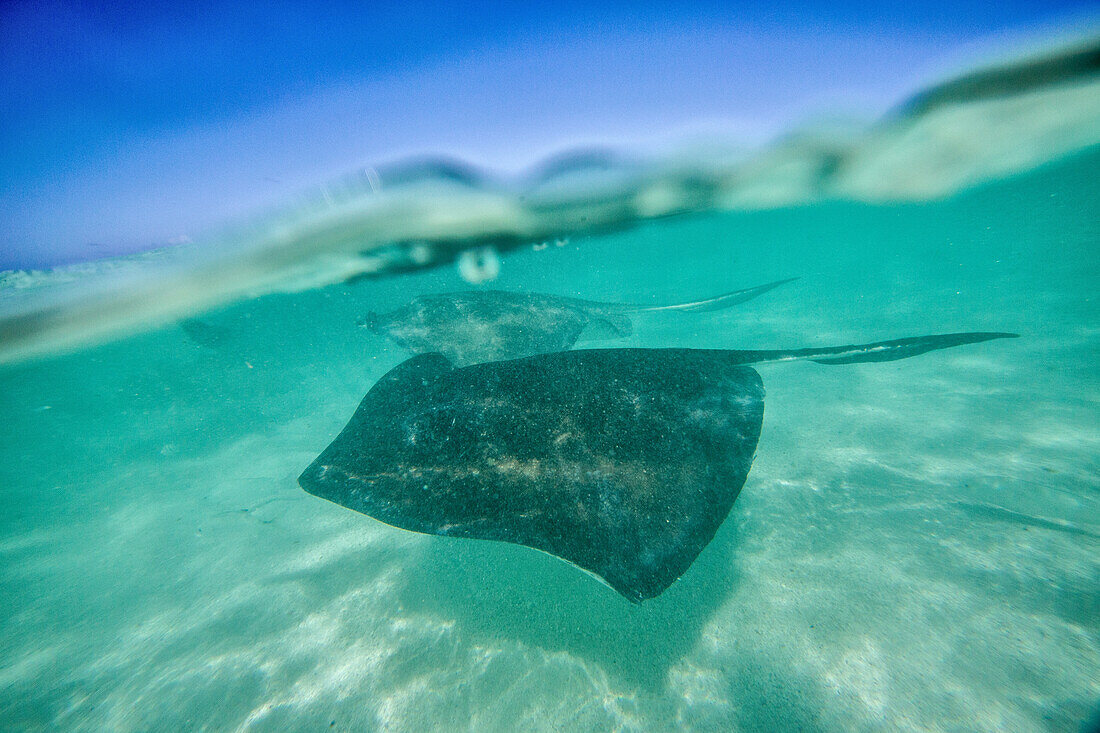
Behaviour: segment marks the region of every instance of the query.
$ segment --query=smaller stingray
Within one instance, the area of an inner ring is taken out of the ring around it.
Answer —
[[[700,301],[659,306],[605,303],[545,294],[487,290],[419,296],[403,307],[384,314],[369,313],[359,324],[415,353],[441,353],[457,366],[510,359],[569,350],[583,334],[591,338],[626,337],[633,331],[629,313],[665,311],[696,312],[715,311],[748,301],[797,277],[728,293]]]
[[[722,524],[747,478],[762,427],[764,390],[759,374],[748,364],[803,359],[833,364],[902,359],[929,351],[1014,335],[997,333],[967,333],[919,337],[864,345],[782,351],[663,349],[611,349],[570,351],[458,368],[438,353],[413,357],[391,370],[369,391],[343,431],[298,478],[305,491],[400,528],[435,535],[504,541],[528,546],[562,558],[598,577],[634,603],[660,594],[685,572]]]
[[[209,349],[220,350],[234,338],[234,331],[224,326],[213,324],[198,318],[191,318],[180,321],[178,324],[189,340],[196,345]]]

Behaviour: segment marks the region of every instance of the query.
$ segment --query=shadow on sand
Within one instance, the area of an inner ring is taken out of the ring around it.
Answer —
[[[568,563],[529,548],[503,543],[436,537],[416,564],[409,568],[401,598],[404,608],[455,619],[465,632],[487,644],[503,638],[547,651],[563,651],[596,664],[630,687],[662,688],[669,668],[695,647],[705,623],[727,597],[736,582],[735,564],[732,559],[736,544],[736,521],[727,521],[684,576],[662,595],[637,605]]]

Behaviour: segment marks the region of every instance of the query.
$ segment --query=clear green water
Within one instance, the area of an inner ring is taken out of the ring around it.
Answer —
[[[523,547],[405,533],[303,493],[294,479],[343,426],[370,385],[408,354],[355,324],[366,311],[396,308],[418,293],[468,289],[452,269],[254,298],[202,316],[206,337],[199,344],[176,325],[72,354],[0,367],[0,474],[5,510],[0,517],[0,722],[11,730],[814,730],[1079,730],[1100,703],[1100,468],[1100,150],[1096,149],[938,201],[892,205],[832,202],[768,211],[673,218],[612,235],[574,238],[565,246],[510,255],[493,287],[610,300],[671,302],[796,276],[801,280],[734,309],[702,314],[656,313],[638,317],[632,338],[597,345],[775,348],[840,344],[950,331],[1014,330],[1023,336],[889,363],[828,367],[803,362],[759,367],[768,391],[762,439],[747,484],[717,536],[682,578],[658,598],[636,606],[559,560]]]

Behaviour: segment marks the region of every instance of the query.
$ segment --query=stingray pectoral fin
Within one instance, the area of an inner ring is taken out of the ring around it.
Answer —
[[[899,360],[931,351],[1003,338],[1017,338],[1020,334],[997,332],[969,332],[915,337],[864,344],[805,349],[736,351],[739,364],[754,364],[801,360],[811,360],[819,363],[832,365]]]
[[[363,398],[355,414],[336,441],[329,445],[313,463],[299,476],[298,481],[304,490],[314,495],[362,512],[355,494],[349,499],[339,492],[340,480],[349,481],[356,475],[355,453],[359,450],[354,441],[360,436],[379,432],[392,417],[377,405],[377,394],[400,394],[405,402],[403,408],[410,411],[429,394],[434,384],[455,370],[452,363],[441,354],[431,353],[412,357],[391,370],[378,381],[374,389]]]
[[[660,306],[647,306],[637,305],[628,307],[638,311],[649,312],[661,311],[704,312],[717,311],[746,302],[782,285],[800,279],[796,277],[777,281],[745,289],[734,291],[703,300],[691,302]]]
[[[630,318],[622,313],[617,313],[608,310],[598,315],[592,314],[580,334],[580,338],[587,340],[597,340],[619,338],[630,336],[633,330]]]

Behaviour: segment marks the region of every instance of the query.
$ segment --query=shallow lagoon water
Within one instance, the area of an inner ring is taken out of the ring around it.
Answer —
[[[636,606],[560,560],[520,546],[424,536],[398,530],[303,493],[295,478],[342,428],[367,388],[408,354],[355,324],[368,311],[392,310],[414,294],[468,289],[453,267],[258,296],[198,315],[199,327],[176,323],[84,350],[2,366],[0,472],[7,509],[0,521],[3,616],[0,620],[0,717],[9,729],[214,730],[1079,730],[1100,703],[1100,315],[1096,295],[1100,274],[1100,152],[1095,147],[1013,177],[984,183],[940,200],[904,203],[823,201],[762,211],[712,212],[655,220],[621,232],[580,236],[506,257],[493,287],[603,300],[674,302],[795,276],[801,279],[732,310],[638,315],[632,337],[589,346],[776,348],[840,344],[962,330],[1017,331],[1023,336],[895,362],[832,367],[803,363],[760,366],[768,392],[763,432],[748,482],[716,537],[683,577],[659,597]]]

